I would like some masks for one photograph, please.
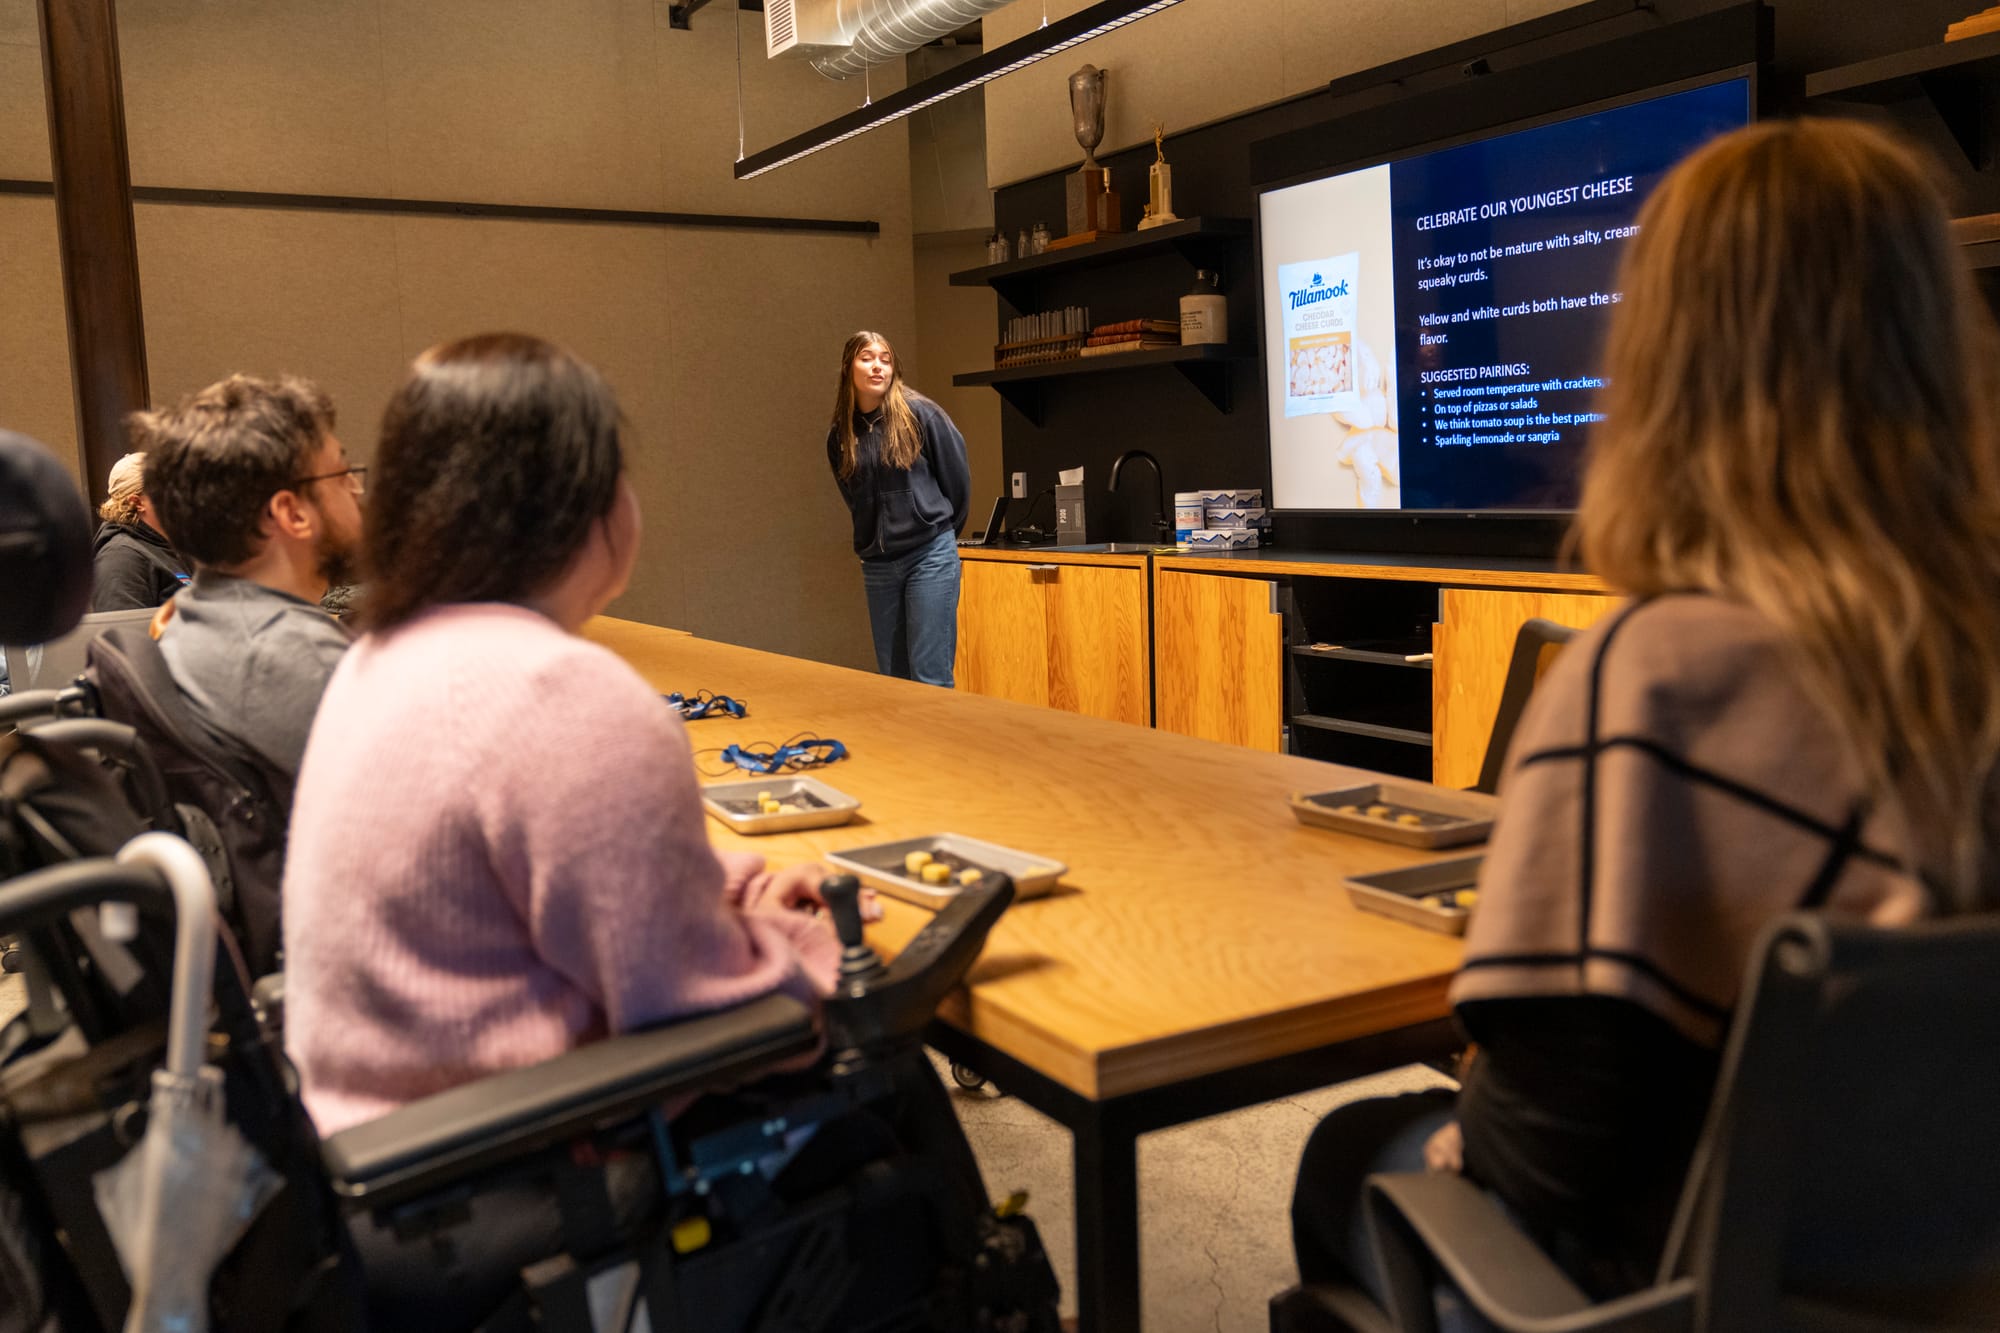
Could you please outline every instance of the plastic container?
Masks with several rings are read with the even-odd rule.
[[[1206,511],[1199,492],[1181,492],[1174,495],[1174,520],[1175,538],[1177,542],[1185,541],[1189,533],[1204,528]]]

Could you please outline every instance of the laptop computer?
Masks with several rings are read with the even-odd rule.
[[[961,547],[980,547],[995,544],[1001,533],[1005,514],[1009,503],[1009,498],[1003,494],[995,502],[989,518],[985,526],[972,536],[960,539],[956,544]]]

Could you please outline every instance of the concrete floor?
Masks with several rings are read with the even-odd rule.
[[[1289,1202],[1297,1165],[1308,1136],[1327,1111],[1350,1100],[1449,1085],[1449,1081],[1428,1067],[1414,1066],[1148,1135],[1139,1142],[1142,1308],[1144,1333],[1263,1333],[1268,1327],[1267,1300],[1296,1280],[1290,1239]],[[1063,1314],[1075,1316],[1072,1158],[1069,1132],[1017,1101],[990,1091],[969,1093],[955,1090],[954,1101],[995,1199],[1022,1188],[1063,1287]]]
[[[1145,1333],[1263,1333],[1268,1327],[1266,1304],[1271,1295],[1295,1282],[1288,1218],[1290,1193],[1303,1144],[1321,1117],[1345,1101],[1449,1084],[1427,1067],[1414,1066],[1145,1136],[1139,1143],[1143,1318]],[[1019,1102],[990,1089],[971,1093],[953,1087],[953,1099],[995,1199],[1023,1190],[1063,1287],[1063,1315],[1076,1314],[1071,1142],[1068,1131]],[[18,976],[0,976],[0,1021],[25,1003]]]

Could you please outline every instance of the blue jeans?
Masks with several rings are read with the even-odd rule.
[[[1361,1188],[1368,1174],[1424,1171],[1423,1148],[1432,1134],[1455,1117],[1455,1094],[1441,1089],[1345,1104],[1329,1113],[1311,1136],[1302,1159],[1292,1207],[1295,1253],[1302,1283],[1357,1286],[1381,1302],[1383,1287],[1361,1205]],[[1489,1333],[1492,1326],[1462,1301],[1456,1290],[1441,1282],[1438,1293],[1437,1316],[1440,1333]]]
[[[955,533],[946,530],[925,546],[897,556],[862,560],[862,569],[878,668],[882,674],[952,688],[956,641],[956,615],[960,589],[960,564]]]

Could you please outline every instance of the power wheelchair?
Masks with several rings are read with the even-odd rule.
[[[920,1040],[939,1000],[964,977],[1014,893],[1004,878],[964,894],[886,965],[864,942],[855,882],[838,876],[824,886],[844,950],[838,986],[817,1014],[785,995],[593,1043],[545,1063],[466,1084],[321,1141],[298,1099],[296,1079],[277,1042],[282,979],[259,984],[216,904],[199,858],[181,856],[181,882],[134,857],[131,842],[166,815],[161,772],[134,729],[86,715],[74,691],[0,702],[0,935],[15,939],[44,992],[41,1012],[9,1023],[0,1039],[0,1333],[102,1333],[131,1325],[133,1288],[99,1207],[99,1179],[143,1138],[156,1070],[191,1061],[219,1073],[219,1110],[268,1167],[272,1185],[212,1270],[195,1274],[201,1307],[176,1326],[228,1333],[330,1333],[372,1326],[357,1234],[443,1260],[523,1186],[553,1197],[560,1220],[555,1244],[500,1275],[489,1306],[447,1328],[777,1333],[1055,1333],[1056,1283],[1034,1227],[1014,1203],[992,1207],[972,1153]],[[0,432],[0,638],[39,642],[74,626],[88,588],[88,521],[65,476],[36,447]],[[613,1201],[612,1174],[644,1188]]]
[[[961,896],[886,966],[863,941],[855,882],[837,876],[824,886],[845,948],[839,985],[819,1016],[786,996],[594,1043],[544,1064],[463,1085],[317,1143],[271,1033],[275,1025],[249,1003],[248,977],[226,948],[214,972],[215,1019],[203,1038],[226,1072],[229,1113],[287,1181],[274,1215],[259,1219],[217,1276],[213,1328],[362,1328],[350,1227],[375,1227],[400,1244],[446,1255],[477,1216],[481,1195],[536,1181],[556,1199],[562,1243],[505,1279],[506,1295],[474,1326],[481,1329],[826,1330],[981,1330],[1046,1333],[1056,1329],[1054,1279],[1029,1219],[989,1205],[977,1166],[920,1040],[939,999],[962,979],[1014,892],[1004,881]],[[156,917],[167,901],[159,885],[114,862],[93,858],[49,865],[0,884],[0,928],[50,960],[72,1022],[56,1037],[20,1044],[0,1073],[0,1146],[13,1216],[40,1257],[45,1327],[79,1331],[119,1327],[126,1284],[101,1220],[93,1218],[91,1180],[138,1139],[148,1077],[165,1039],[156,977],[167,959],[156,927],[123,947],[90,932],[91,907],[125,901]],[[879,1132],[801,1195],[766,1167],[804,1135],[831,1135],[858,1116]],[[636,1220],[615,1215],[605,1181],[612,1163],[642,1163],[649,1201]],[[764,1077],[813,1053],[825,1046],[809,1074]],[[661,1108],[707,1094],[671,1121]],[[106,947],[125,952],[123,969],[106,962]]]

